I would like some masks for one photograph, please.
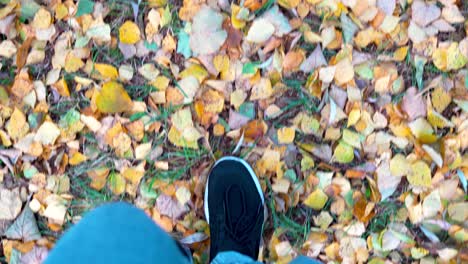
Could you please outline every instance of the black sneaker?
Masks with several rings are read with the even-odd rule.
[[[258,179],[250,165],[242,159],[235,157],[223,157],[215,163],[209,175],[205,189],[204,204],[204,208],[206,219],[210,226],[211,241],[210,250],[210,263],[219,252],[228,251],[235,251],[248,256],[257,261],[262,232],[264,216],[264,197]]]

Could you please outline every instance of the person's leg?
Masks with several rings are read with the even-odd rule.
[[[183,248],[158,226],[142,211],[126,203],[112,203],[100,207],[90,212],[77,224],[70,229],[58,242],[49,255],[45,262],[46,264],[65,263],[127,263],[191,263],[191,258],[185,252]]]
[[[264,196],[258,179],[250,165],[242,159],[235,157],[224,157],[216,162],[210,172],[206,186],[204,206],[206,219],[210,226],[211,245],[210,246],[210,258],[212,264],[252,264],[257,262],[260,241],[263,229],[264,211]],[[319,264],[322,262],[302,256],[300,256],[291,262],[293,264]]]
[[[259,181],[253,170],[248,163],[241,159],[236,157],[224,157],[216,162],[211,170],[206,184],[204,206],[206,219],[210,226],[210,237],[211,241],[210,250],[210,261],[212,260],[216,263],[251,263],[258,258],[259,249],[263,226],[264,216],[264,198]]]

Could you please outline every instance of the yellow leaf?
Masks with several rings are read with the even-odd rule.
[[[430,124],[423,118],[419,118],[409,123],[409,126],[413,135],[421,142],[424,143],[432,143],[436,141],[438,136],[434,135],[434,131]]]
[[[387,15],[382,22],[379,27],[380,30],[385,33],[390,34],[397,26],[400,19],[399,17],[391,16]]]
[[[433,62],[436,67],[440,70],[445,71],[447,70],[447,53],[446,49],[441,48],[437,48],[433,53],[432,56]]]
[[[281,144],[289,144],[293,142],[295,137],[295,129],[292,127],[283,127],[283,128],[277,130],[278,142]]]
[[[21,138],[25,135],[26,135],[29,130],[29,125],[26,121],[26,118],[24,114],[17,108],[15,108],[10,118],[10,119],[6,125],[6,130],[11,138],[14,140],[17,140]]]
[[[434,89],[431,96],[432,104],[436,111],[440,113],[444,111],[446,108],[451,102],[451,97],[449,93],[443,88],[441,87],[437,87],[439,88]]]
[[[178,200],[180,204],[184,205],[188,202],[189,202],[191,198],[191,194],[189,190],[185,187],[183,186],[178,188],[175,194],[177,199]]]
[[[427,249],[419,247],[411,247],[411,255],[413,259],[420,259],[429,254],[429,251]]]
[[[410,173],[407,176],[408,182],[414,186],[429,187],[431,186],[431,171],[427,164],[423,161],[419,160],[412,164]]]
[[[75,56],[71,53],[70,52],[67,56],[65,63],[65,71],[69,73],[73,73],[77,71],[84,66],[84,65],[83,61],[79,58]]]
[[[44,145],[53,145],[60,134],[60,129],[53,123],[49,121],[45,121],[38,129],[34,138],[35,141],[39,142]]]
[[[256,100],[269,98],[273,93],[273,91],[271,83],[269,79],[267,78],[261,78],[259,82],[255,84],[252,88],[251,95],[250,99],[251,101]]]
[[[113,172],[109,175],[108,186],[114,195],[118,195],[122,194],[125,190],[126,184],[124,177],[123,178],[122,174]]]
[[[97,96],[96,103],[98,110],[103,113],[115,113],[129,111],[132,107],[133,103],[131,99],[121,84],[116,82],[112,81],[110,82],[106,82]]]
[[[218,91],[213,89],[210,89],[203,93],[202,99],[203,97],[204,110],[207,112],[215,113],[219,113],[223,110],[224,106],[224,95],[222,94]]]
[[[52,85],[52,86],[61,96],[68,97],[70,96],[70,92],[66,80],[63,78],[61,79]]]
[[[159,76],[155,78],[154,81],[150,82],[152,83],[150,84],[158,89],[158,91],[165,91],[167,88],[170,82],[170,79],[164,76]]]
[[[79,164],[87,160],[87,157],[79,152],[75,152],[69,160],[69,164],[74,166]]]
[[[40,8],[36,13],[32,22],[33,27],[37,29],[46,29],[50,27],[52,21],[52,17],[50,13],[44,8]]]
[[[177,111],[171,116],[171,120],[172,124],[177,130],[182,131],[187,128],[193,126],[192,114],[191,113],[190,108],[186,107]]]
[[[312,31],[308,31],[304,32],[304,39],[306,42],[313,43],[319,43],[323,41],[321,36],[316,33]]]
[[[221,75],[221,79],[225,80],[228,76],[229,78],[230,65],[230,61],[228,56],[226,55],[216,55],[213,60],[213,63],[215,68]]]
[[[447,51],[447,70],[457,70],[462,68],[467,64],[468,60],[462,53],[458,46],[459,46],[458,43],[453,42],[450,46]]]
[[[182,137],[182,133],[180,132],[173,126],[169,131],[168,136],[169,141],[175,145],[175,146],[191,148],[196,149],[198,149],[198,144],[196,140],[192,141],[189,141],[185,139]]]
[[[247,95],[244,90],[240,89],[238,89],[236,90],[230,94],[230,103],[237,109],[242,105],[247,97]]]
[[[107,79],[109,79],[113,80],[117,78],[118,78],[119,75],[117,70],[114,66],[107,64],[96,63],[94,66],[95,70],[98,71],[101,76]]]
[[[342,137],[343,141],[349,145],[358,149],[361,149],[361,143],[365,138],[364,136],[358,133],[354,132],[349,129],[344,129],[343,131],[343,135]]]
[[[62,3],[60,3],[56,5],[55,10],[55,18],[58,20],[60,20],[64,18],[68,15],[68,9],[66,5]]]
[[[333,156],[337,162],[342,163],[349,163],[353,161],[354,157],[354,150],[351,146],[344,142],[340,142],[336,147],[334,151],[334,155]]]
[[[352,110],[351,110],[350,114],[349,112],[347,127],[349,127],[355,125],[359,120],[361,116],[361,112],[360,109],[356,108]]]
[[[183,79],[187,77],[191,76],[195,77],[198,81],[200,83],[202,83],[206,78],[209,74],[208,73],[204,67],[198,64],[193,64],[187,68],[178,75],[179,79]]]
[[[145,172],[137,167],[132,167],[130,168],[126,168],[122,173],[124,178],[129,182],[133,184],[138,184],[141,180],[143,177]]]
[[[270,149],[266,149],[263,154],[263,155],[260,160],[257,161],[256,168],[260,170],[262,172],[273,172],[276,170],[277,166],[280,162],[280,155],[279,151]]]
[[[317,189],[309,195],[303,203],[307,206],[313,209],[317,210],[321,210],[325,205],[328,200],[328,196],[324,193],[324,191],[320,189]]]
[[[101,190],[105,186],[107,179],[110,170],[107,168],[96,168],[98,169],[94,169],[87,172],[88,176],[91,180],[90,187],[96,190]]]
[[[409,163],[406,159],[402,154],[396,154],[390,161],[390,172],[392,176],[400,177],[406,175],[408,175],[411,171],[411,167]]]
[[[440,114],[435,111],[431,109],[428,111],[427,118],[428,120],[431,125],[438,128],[450,127],[454,127],[455,125],[450,121]]]
[[[140,39],[140,31],[138,27],[134,22],[130,21],[126,21],[119,29],[119,38],[122,43],[127,44],[133,44],[137,43]]]
[[[243,20],[238,19],[237,17],[241,8],[233,3],[231,5],[231,22],[234,28],[239,29],[243,28],[246,24],[247,23]]]
[[[225,127],[223,125],[219,124],[215,124],[215,126],[213,128],[213,134],[216,136],[222,136],[225,132]]]
[[[407,56],[407,55],[409,48],[408,46],[404,46],[397,49],[393,54],[393,59],[400,62],[404,60]]]

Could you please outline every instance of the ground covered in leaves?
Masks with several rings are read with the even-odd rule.
[[[128,1],[62,0],[0,0],[0,262],[39,263],[64,231],[80,220],[82,214],[105,202],[125,200],[144,210],[153,220],[191,249],[196,263],[206,263],[208,259],[209,228],[203,214],[203,192],[209,167],[222,155],[235,155],[244,158],[255,168],[266,197],[266,221],[260,259],[267,262],[286,263],[300,253],[330,263],[460,263],[468,261],[468,204],[466,200],[468,164],[468,69],[468,3],[463,0],[241,0]]]

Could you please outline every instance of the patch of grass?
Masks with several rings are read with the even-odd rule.
[[[0,63],[3,65],[1,69],[0,70],[0,85],[9,85],[13,83],[15,76],[16,66],[11,66],[11,61],[6,59],[2,59]]]
[[[157,89],[153,86],[149,84],[145,84],[143,85],[127,85],[125,88],[128,93],[133,100],[139,101],[143,101],[148,97],[150,93],[157,91]]]
[[[149,170],[146,170],[145,177],[149,178],[153,180],[162,179],[168,180],[172,182],[183,178],[188,175],[188,173],[192,167],[196,166],[199,162],[207,157],[210,152],[204,148],[197,149],[183,148],[170,148],[157,159],[163,161],[169,161],[169,170],[166,171],[154,169],[154,166],[151,165]],[[152,163],[150,160],[150,164]]]
[[[377,233],[381,231],[387,227],[393,220],[398,211],[401,206],[402,205],[395,201],[385,201],[377,204],[375,210],[376,213],[374,218],[370,220],[366,230],[362,237],[365,238],[372,233]]]
[[[88,106],[89,106],[90,102],[88,98],[87,99],[84,95],[77,93],[72,93],[70,97],[68,98],[60,98],[59,101],[55,102],[51,102],[49,97],[49,113],[50,113],[58,119],[62,116],[66,114],[69,110],[74,109],[82,109]]]
[[[125,59],[123,55],[117,47],[115,48],[111,48],[107,46],[100,46],[94,45],[91,50],[91,54],[92,60],[95,63],[105,63],[113,65],[118,65],[122,64]]]
[[[312,228],[312,222],[313,211],[309,209],[298,206],[291,208],[286,212],[282,213],[277,213],[275,206],[276,202],[273,198],[274,194],[271,187],[269,180],[266,180],[268,192],[267,198],[267,202],[266,202],[272,218],[273,219],[271,229],[272,227],[274,231],[280,228],[285,231],[285,235],[287,236],[290,241],[293,241],[295,247],[302,245],[307,239],[308,235]]]
[[[74,216],[80,216],[89,211],[107,202],[115,201],[116,200],[116,196],[112,194],[108,188],[104,188],[99,191],[91,188],[90,185],[91,180],[87,177],[76,177],[71,180],[73,189],[76,190],[76,198],[72,200],[70,205],[68,208],[68,213],[72,219]],[[74,224],[70,221],[66,223],[67,227]],[[124,196],[125,195],[121,195],[117,200],[123,200]]]

